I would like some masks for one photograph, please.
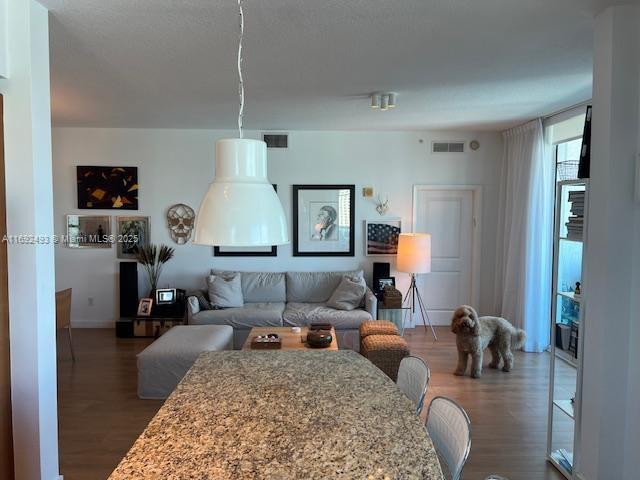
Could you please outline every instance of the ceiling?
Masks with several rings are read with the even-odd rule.
[[[244,0],[245,23],[244,70],[246,96],[244,121],[246,129],[273,130],[335,130],[502,129],[589,99],[591,92],[593,18],[598,0]],[[236,127],[238,106],[236,61],[238,34],[237,3],[233,0],[40,0],[51,9],[51,66],[53,125],[57,126],[226,129]],[[385,113],[368,108],[368,94],[377,90],[398,92],[398,107]]]

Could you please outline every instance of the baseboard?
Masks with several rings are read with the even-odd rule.
[[[71,324],[72,328],[115,328],[115,322],[113,319],[109,319],[99,320],[101,319],[82,320],[76,319],[78,320],[72,320]]]

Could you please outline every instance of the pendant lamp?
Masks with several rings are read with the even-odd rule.
[[[242,123],[244,104],[244,92],[242,72],[242,43],[244,31],[242,0],[238,0],[240,28],[238,56],[239,94],[240,102],[238,120],[239,138],[220,139],[215,144],[215,176],[202,201],[196,217],[194,243],[203,245],[249,247],[281,245],[289,243],[287,224],[283,208],[273,186],[267,179],[267,147],[264,141],[243,138]]]

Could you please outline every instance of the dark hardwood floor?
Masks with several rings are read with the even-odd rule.
[[[512,480],[560,480],[564,478],[545,461],[549,355],[516,353],[516,368],[509,374],[485,368],[483,377],[479,380],[452,375],[456,357],[454,337],[444,326],[437,329],[440,340],[435,343],[423,329],[407,330],[405,337],[410,344],[413,353],[424,358],[431,368],[432,376],[423,417],[426,413],[426,406],[434,395],[444,395],[455,399],[467,410],[472,422],[472,449],[462,480],[481,480],[491,473],[498,473]],[[58,369],[58,383],[60,455],[60,468],[65,480],[105,480],[162,404],[161,401],[138,400],[136,393],[137,373],[135,356],[151,341],[146,339],[117,339],[112,329],[74,329],[76,362],[72,364],[64,335],[59,340]]]

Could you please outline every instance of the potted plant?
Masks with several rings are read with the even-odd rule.
[[[136,254],[137,261],[144,266],[147,273],[150,286],[149,298],[153,298],[156,290],[161,273],[165,263],[169,261],[174,256],[174,249],[165,245],[160,245],[159,247],[153,244],[138,247]]]

